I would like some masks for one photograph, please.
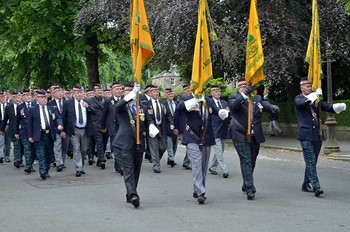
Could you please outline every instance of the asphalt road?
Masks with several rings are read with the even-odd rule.
[[[192,196],[193,189],[191,172],[181,167],[185,147],[180,146],[175,161],[179,164],[173,168],[166,166],[166,159],[162,159],[161,174],[153,173],[151,164],[144,160],[138,189],[141,199],[141,208],[135,209],[125,202],[125,187],[122,177],[113,170],[113,161],[109,159],[106,170],[101,170],[94,166],[86,166],[86,174],[79,178],[75,177],[72,160],[68,160],[66,169],[60,174],[51,168],[51,177],[45,181],[40,180],[38,172],[26,176],[22,167],[19,171],[10,163],[0,165],[0,232],[21,232],[25,231],[52,232],[80,232],[140,231],[144,232],[201,231],[257,231],[261,232],[284,231],[343,231],[350,232],[350,163],[327,160],[321,157],[318,166],[319,179],[326,194],[317,199],[313,194],[300,191],[304,170],[304,165],[301,153],[262,148],[255,172],[256,199],[249,202],[241,191],[242,182],[237,154],[232,147],[227,147],[225,157],[230,176],[226,180],[220,175],[207,175],[207,202],[200,206]]]

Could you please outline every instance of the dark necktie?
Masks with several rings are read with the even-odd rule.
[[[50,125],[45,111],[45,107],[43,105],[42,108],[43,114],[45,125],[46,130],[47,130],[51,127],[48,125]]]
[[[134,101],[133,103],[130,107],[130,109],[134,118],[135,118],[136,114],[136,104]]]
[[[78,120],[79,124],[83,124],[83,118],[82,109],[80,101],[78,101],[78,112],[79,116],[78,114]]]
[[[171,102],[169,102],[169,106],[171,114],[174,115],[173,103]]]
[[[2,121],[3,119],[3,108],[2,110],[3,106],[0,102],[0,117]]]
[[[156,108],[156,120],[159,122],[161,119],[160,112],[160,108],[157,100],[155,100]]]
[[[218,106],[221,110],[222,108],[222,106],[219,100],[218,102],[217,100]]]

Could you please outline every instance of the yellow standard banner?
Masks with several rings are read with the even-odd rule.
[[[208,32],[207,21],[207,5],[206,0],[200,0],[200,3],[198,13],[198,26],[194,53],[192,71],[192,76],[191,89],[196,97],[200,97],[203,93],[203,89],[207,84],[213,76],[212,71],[212,64],[210,52],[210,48]]]
[[[251,0],[250,7],[249,19],[248,32],[246,48],[246,63],[245,76],[246,82],[252,86],[261,85],[264,80],[264,58],[262,44],[258,15],[256,7],[256,0]]]
[[[135,79],[135,83],[140,84],[141,78],[141,72],[143,67],[147,63],[153,58],[154,52],[146,13],[143,0],[131,0],[131,17],[130,34],[131,50],[133,62],[134,73]]]
[[[321,78],[322,74],[321,65],[320,39],[319,25],[318,12],[317,0],[313,0],[312,5],[312,26],[309,41],[305,60],[309,65],[308,74],[308,78],[311,83],[312,81],[312,86],[313,90],[316,90],[317,88],[321,88]]]

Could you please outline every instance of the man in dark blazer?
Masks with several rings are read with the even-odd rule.
[[[30,172],[35,172],[35,170],[32,165],[36,156],[35,155],[35,148],[34,144],[29,142],[28,137],[28,125],[29,111],[32,105],[37,104],[32,101],[32,93],[28,90],[23,90],[22,96],[23,102],[17,106],[17,111],[19,115],[18,115],[16,123],[16,130],[15,137],[20,140],[21,143],[23,148],[23,151],[25,159],[25,169],[24,171],[28,174],[32,173]]]
[[[9,157],[10,153],[11,142],[13,142],[14,165],[16,168],[20,168],[22,164],[22,158],[21,145],[20,140],[15,137],[16,131],[17,131],[16,126],[16,124],[18,116],[17,107],[20,103],[20,97],[18,91],[14,91],[10,93],[11,95],[11,102],[9,102],[6,106],[4,110],[4,117],[3,122],[1,125],[0,132],[1,134],[5,134],[5,157]]]
[[[124,95],[125,97],[116,104],[116,111],[119,127],[117,134],[112,144],[120,150],[123,164],[124,180],[126,188],[126,199],[127,203],[130,203],[136,208],[140,206],[140,199],[137,190],[143,155],[144,150],[145,152],[145,138],[147,129],[146,126],[153,123],[149,116],[145,107],[140,103],[139,114],[140,128],[139,132],[140,140],[140,144],[136,143],[136,103],[135,101],[136,95],[140,90],[140,86],[136,84],[135,89],[132,83],[127,83],[124,88]]]
[[[304,179],[301,190],[305,192],[312,192],[317,197],[324,193],[324,192],[320,185],[317,175],[317,167],[316,167],[319,154],[322,146],[322,142],[324,138],[320,125],[321,122],[320,117],[320,110],[332,113],[336,113],[338,114],[346,109],[345,103],[337,103],[332,105],[322,101],[316,103],[317,98],[322,95],[322,89],[317,89],[315,93],[312,90],[312,83],[306,78],[301,78],[300,85],[301,94],[295,97],[294,102],[298,122],[297,133],[297,138],[300,142],[303,152],[305,164],[305,170]]]
[[[83,88],[79,85],[75,85],[73,88],[73,98],[70,99],[64,102],[63,108],[63,112],[62,116],[64,125],[64,130],[63,137],[69,137],[71,140],[73,148],[73,160],[75,165],[76,177],[79,177],[83,174],[85,174],[84,167],[84,159],[85,159],[88,147],[88,136],[86,131],[87,125],[90,119],[90,115],[94,113],[94,108],[90,106],[88,100],[83,99]]]
[[[114,155],[115,162],[114,167],[116,172],[119,172],[122,176],[123,172],[122,166],[121,155],[119,149],[115,147],[113,147],[113,141],[118,131],[119,125],[117,122],[116,113],[115,114],[116,109],[116,105],[122,97],[122,87],[120,83],[116,82],[111,85],[112,92],[112,96],[105,99],[103,107],[103,111],[101,123],[101,132],[106,133],[107,133],[110,139],[110,143],[111,151]]]
[[[170,124],[167,127],[167,149],[168,157],[167,164],[173,167],[177,164],[174,160],[175,155],[177,150],[178,142],[178,130],[174,127],[173,131],[172,129],[171,131]],[[171,117],[174,122],[174,118],[176,111],[177,101],[174,100],[174,96],[172,88],[166,88],[165,90],[166,100],[164,103],[166,111],[170,113]]]
[[[249,95],[253,92],[253,88],[247,84],[245,80],[241,79],[238,83],[238,93],[230,95],[228,101],[232,118],[231,134],[234,146],[240,159],[241,173],[242,173],[243,181],[242,191],[247,194],[247,199],[250,200],[254,199],[256,190],[254,183],[253,174],[257,157],[259,153],[260,145],[265,139],[261,123],[262,111],[270,112],[278,109],[278,107],[270,104],[267,102],[262,100],[261,96],[255,95],[250,107],[252,107],[251,134],[251,139],[247,138],[248,118],[248,101]]]
[[[210,156],[211,146],[215,144],[215,140],[211,121],[212,119],[212,114],[217,114],[224,119],[228,117],[228,112],[225,108],[218,111],[212,105],[213,101],[203,95],[202,97],[196,98],[191,95],[185,97],[178,103],[177,110],[181,113],[185,113],[186,125],[182,140],[182,144],[186,145],[186,152],[191,162],[192,166],[193,185],[194,187],[193,197],[197,199],[199,204],[204,204],[206,198],[205,193],[206,195],[206,175],[208,171],[208,164]]]
[[[150,115],[155,123],[155,125],[160,132],[154,137],[149,135],[148,142],[150,149],[152,160],[153,169],[154,173],[161,173],[160,166],[160,161],[164,153],[167,148],[167,140],[168,128],[173,131],[174,127],[173,119],[170,112],[166,110],[165,106],[163,102],[160,98],[158,88],[155,86],[150,89],[151,100],[147,104],[147,111]]]
[[[88,136],[93,136],[96,146],[98,159],[96,163],[96,166],[102,168],[100,169],[105,169],[106,165],[105,152],[105,148],[107,141],[107,135],[101,132],[101,122],[103,111],[103,105],[105,100],[103,94],[104,96],[104,92],[102,86],[99,84],[95,84],[94,87],[94,97],[93,97],[89,99],[89,104],[94,110],[93,114],[90,114],[90,119],[91,119],[88,123],[88,128],[87,133],[88,131]]]
[[[39,171],[40,177],[44,180],[49,177],[50,177],[49,172],[51,160],[52,155],[53,143],[56,138],[56,133],[63,130],[63,124],[61,116],[57,110],[57,109],[47,104],[48,101],[46,93],[43,89],[39,91],[36,91],[36,99],[38,104],[31,107],[29,111],[28,126],[28,138],[29,142],[34,143],[39,163]]]
[[[61,172],[65,166],[65,161],[69,143],[69,136],[64,138],[61,137],[61,133],[59,130],[56,135],[56,139],[54,142],[53,152],[54,156],[53,158],[56,168],[57,172]],[[64,94],[61,88],[57,86],[56,86],[51,89],[52,93],[52,100],[48,102],[48,105],[50,105],[56,108],[58,112],[62,115],[63,113],[63,107],[64,103],[66,100],[64,98]]]
[[[223,178],[227,178],[229,175],[225,161],[223,156],[225,148],[225,142],[228,136],[228,130],[230,122],[230,118],[229,117],[223,120],[217,115],[212,115],[212,124],[215,140],[215,144],[213,147],[215,152],[212,160],[212,164],[209,169],[209,172],[214,175],[217,175],[216,169],[219,165],[222,172]],[[221,91],[220,86],[216,85],[212,85],[211,88],[212,102],[213,108],[216,108],[217,112],[220,109],[228,109],[228,103],[225,101],[220,99],[221,95]]]

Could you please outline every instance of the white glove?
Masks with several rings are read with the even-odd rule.
[[[135,91],[135,94],[139,92],[140,92],[141,88],[140,84],[135,84],[133,90],[134,93]]]
[[[220,109],[218,112],[218,116],[223,120],[224,120],[228,117],[229,113],[230,112],[226,109]]]
[[[272,105],[273,111],[279,113],[280,112],[280,108],[276,105]]]
[[[125,101],[127,102],[133,99],[134,100],[136,99],[136,95],[139,91],[140,93],[140,84],[135,84],[135,85],[132,91],[129,92],[124,98]]]
[[[184,103],[187,110],[188,111],[189,111],[196,105],[200,102],[204,102],[205,101],[205,97],[204,94],[200,97],[202,98],[195,98],[195,97],[185,101]]]
[[[333,104],[333,110],[338,114],[343,111],[346,110],[346,104],[344,103],[337,103]]]
[[[134,91],[130,91],[123,99],[127,102],[129,102],[131,100],[135,100],[136,96],[136,93]]]
[[[318,96],[317,96],[315,92],[313,92],[311,93],[305,97],[312,102],[313,103],[314,103]]]
[[[150,124],[149,127],[149,136],[152,138],[154,138],[159,132],[158,128],[153,124]]]
[[[322,96],[323,94],[322,89],[320,88],[318,88],[315,93],[316,93],[317,98],[318,96]]]

